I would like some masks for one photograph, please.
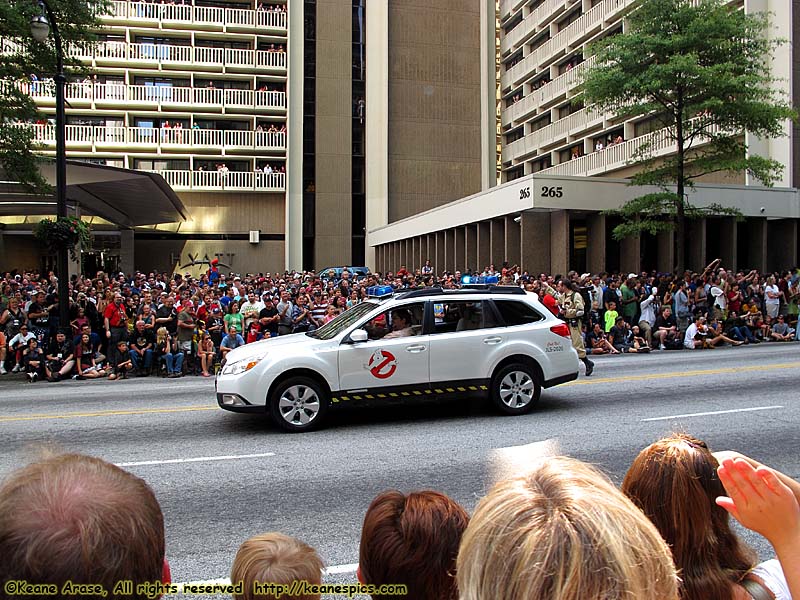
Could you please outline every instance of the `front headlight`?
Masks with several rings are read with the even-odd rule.
[[[225,364],[221,372],[224,375],[234,375],[241,374],[250,370],[256,366],[267,354],[262,354],[260,355],[251,356],[238,361]]]

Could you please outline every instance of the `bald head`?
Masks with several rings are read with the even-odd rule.
[[[163,515],[153,492],[143,480],[103,460],[78,454],[67,454],[47,458],[23,468],[10,475],[0,488],[0,590],[8,580],[24,580],[40,583],[62,584],[68,581],[87,584],[103,584],[110,594],[118,580],[133,580],[134,584],[161,580],[165,548]],[[135,593],[132,598],[146,598]]]

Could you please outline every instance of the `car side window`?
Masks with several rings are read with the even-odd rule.
[[[474,330],[497,326],[493,313],[485,303],[477,301],[456,300],[458,301],[433,302],[434,326],[432,333],[436,334]]]
[[[398,337],[407,337],[419,335],[422,329],[424,310],[424,303],[420,302],[401,306],[396,306],[378,315],[365,324],[364,328],[367,332],[370,340],[376,340],[385,338],[390,339]]]
[[[527,303],[513,300],[494,300],[494,306],[496,307],[506,326],[513,326],[524,325],[536,322],[543,319],[542,315]]]

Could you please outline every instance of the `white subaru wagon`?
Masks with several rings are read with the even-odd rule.
[[[287,335],[241,346],[228,354],[215,381],[218,406],[229,411],[267,413],[282,429],[292,432],[307,431],[322,426],[331,407],[346,403],[381,403],[433,397],[487,395],[499,411],[513,416],[531,411],[544,389],[578,378],[578,355],[571,345],[568,327],[539,302],[537,295],[513,286],[477,286],[452,290],[425,288],[364,300],[314,332]]]

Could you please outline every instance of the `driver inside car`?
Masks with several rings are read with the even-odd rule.
[[[411,314],[405,309],[398,309],[391,312],[392,327],[392,331],[386,335],[385,335],[383,339],[388,339],[413,336],[414,332],[411,326]]]

